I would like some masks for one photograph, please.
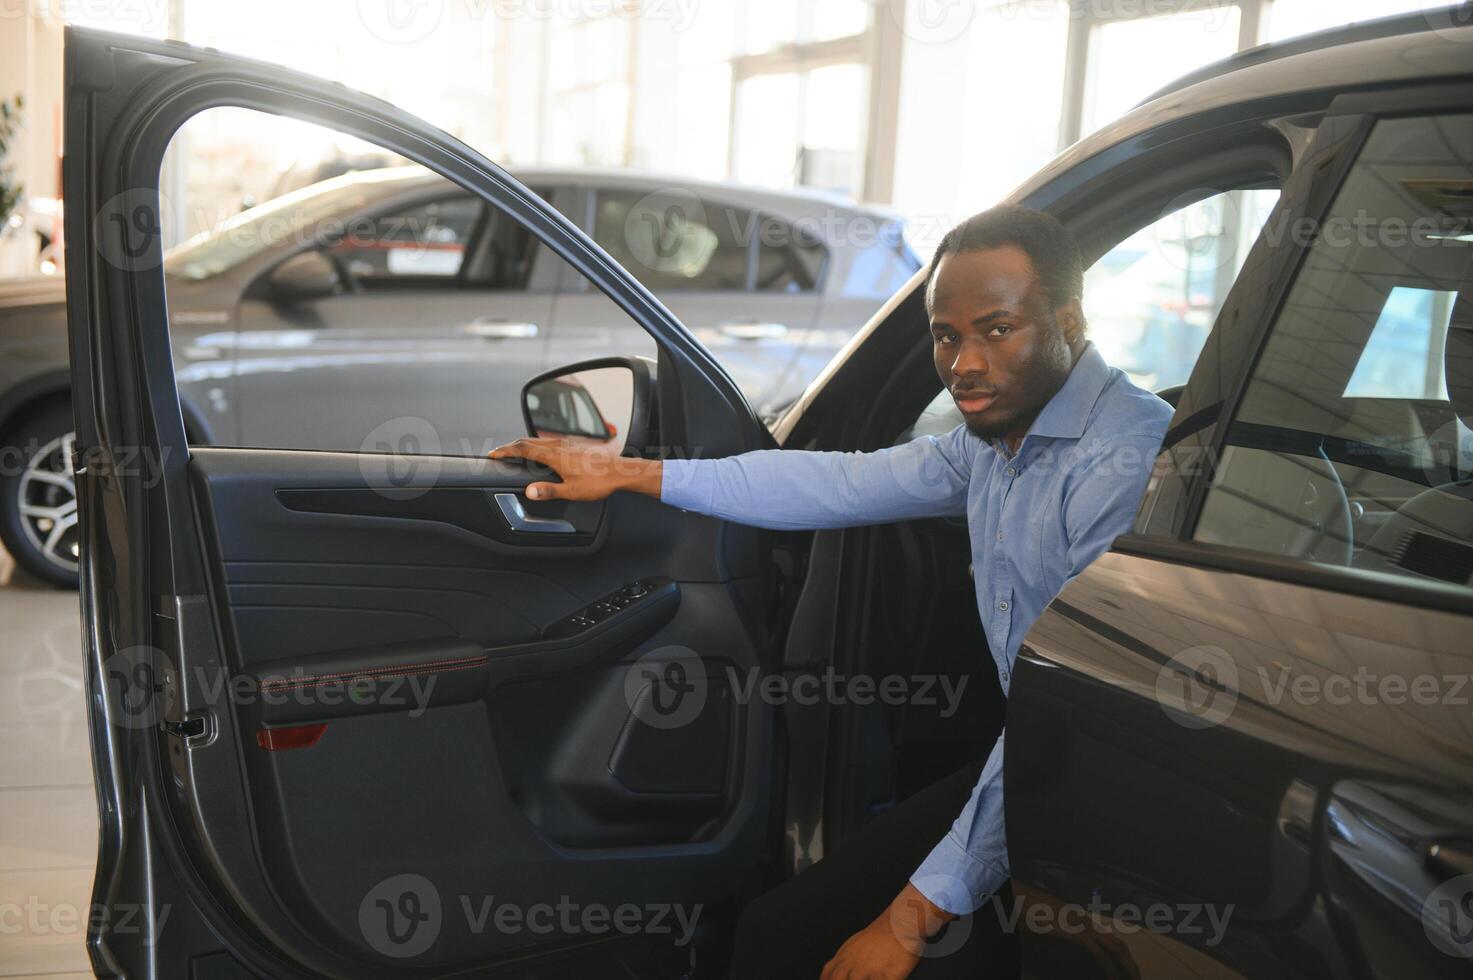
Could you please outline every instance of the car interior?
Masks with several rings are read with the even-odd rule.
[[[1467,478],[1473,467],[1473,444],[1467,422],[1473,257],[1466,240],[1473,216],[1465,201],[1467,182],[1454,135],[1464,129],[1436,116],[1379,121],[1332,210],[1325,234],[1316,241],[1286,300],[1227,436],[1227,444],[1198,524],[1197,540],[1247,547],[1287,557],[1464,583],[1473,575],[1473,521]],[[1331,233],[1337,226],[1349,230],[1357,214],[1394,216],[1410,234],[1377,242]]]

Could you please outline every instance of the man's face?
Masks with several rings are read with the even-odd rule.
[[[933,276],[928,301],[936,369],[942,381],[951,392],[971,432],[985,439],[1020,439],[1039,412],[1066,380],[1075,359],[1070,347],[1082,337],[1083,321],[1076,302],[1054,311],[1040,286],[1027,253],[1014,246],[951,253],[942,258]]]

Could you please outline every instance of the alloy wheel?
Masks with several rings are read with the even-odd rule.
[[[19,510],[22,526],[29,540],[47,561],[71,573],[78,570],[79,539],[77,529],[77,501],[71,465],[76,434],[68,432],[40,447],[27,461],[19,483]]]

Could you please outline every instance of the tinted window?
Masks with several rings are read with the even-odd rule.
[[[380,280],[427,277],[451,280],[457,276],[464,262],[471,236],[484,209],[480,201],[469,195],[459,195],[402,208],[353,223],[344,236],[330,246],[330,251],[345,265],[350,275],[366,286]]]
[[[674,189],[645,194],[629,191],[608,191],[598,195],[593,238],[619,263],[655,293],[672,290],[746,290],[750,249],[755,232],[751,211],[707,205],[691,192]]]
[[[811,291],[817,287],[823,274],[828,252],[820,242],[817,232],[775,216],[765,214],[757,217],[758,243],[756,266],[753,282],[756,291],[794,293]]]
[[[1195,535],[1203,541],[1250,547],[1280,556],[1373,568],[1411,577],[1469,584],[1473,579],[1473,447],[1468,426],[1473,410],[1473,211],[1468,201],[1473,150],[1473,116],[1386,120],[1377,125],[1312,246],[1280,313],[1231,426]]]

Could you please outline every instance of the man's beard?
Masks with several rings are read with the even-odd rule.
[[[1033,422],[1048,402],[1067,380],[1073,366],[1066,341],[1055,322],[1052,342],[1039,348],[1016,375],[1009,389],[1021,393],[1026,399],[1024,404],[1000,416],[990,416],[984,419],[964,418],[969,432],[988,442],[1014,434],[1022,434]]]

